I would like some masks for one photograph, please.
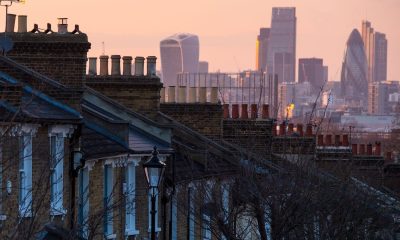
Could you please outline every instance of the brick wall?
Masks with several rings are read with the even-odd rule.
[[[263,157],[270,154],[272,134],[272,121],[267,119],[249,120],[251,119],[224,119],[223,124],[223,136],[224,140],[242,147],[251,153],[261,154],[262,158]]]
[[[87,53],[90,47],[86,34],[59,34],[55,33],[51,34],[19,33],[7,33],[7,36],[13,40],[14,46],[12,50],[6,54],[7,56],[15,61],[36,71],[62,83],[70,87],[79,88],[84,85],[85,76],[86,69]]]
[[[46,126],[41,126],[32,141],[32,217],[23,218],[22,222],[18,216],[19,210],[18,204],[19,202],[19,166],[20,162],[19,137],[13,136],[5,136],[1,138],[1,142],[3,151],[2,160],[2,195],[2,214],[6,215],[7,219],[0,223],[0,239],[8,239],[12,236],[16,239],[27,239],[43,227],[45,224],[53,221],[65,227],[68,227],[69,216],[50,216],[50,152],[48,130]],[[70,213],[69,205],[70,181],[68,172],[69,160],[69,150],[68,139],[64,140],[64,171],[63,182],[64,186],[63,199],[63,207]],[[7,193],[5,188],[7,181],[11,181],[11,194]]]
[[[221,104],[201,103],[165,103],[160,105],[160,111],[169,116],[177,121],[198,132],[204,135],[213,139],[220,139],[222,134],[222,126],[223,110]]]
[[[90,87],[125,106],[133,111],[139,112],[151,117],[155,117],[159,109],[161,83],[159,77],[139,76],[87,76],[86,85]]]

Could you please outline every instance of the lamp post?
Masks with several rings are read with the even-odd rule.
[[[157,148],[155,145],[152,153],[152,157],[146,162],[143,165],[147,182],[149,186],[149,191],[151,195],[151,240],[156,240],[155,230],[156,198],[158,188],[163,176],[166,164],[160,161],[158,157],[159,152],[158,154]]]

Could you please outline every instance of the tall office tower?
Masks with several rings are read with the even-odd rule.
[[[374,61],[375,65],[374,70],[374,80],[377,81],[386,81],[387,79],[387,40],[385,34],[380,33],[376,31],[374,41],[375,39],[375,49],[374,56],[375,60]]]
[[[267,51],[267,71],[272,75],[278,74],[279,82],[295,82],[296,47],[296,9],[292,7],[288,8],[280,7],[272,8],[272,18]]]
[[[279,107],[279,115],[280,119],[290,119],[293,115],[293,109],[292,107],[295,101],[296,87],[296,83],[294,82],[284,82],[280,84],[279,85],[279,91],[278,95]]]
[[[363,103],[367,102],[368,85],[367,76],[367,62],[363,41],[359,32],[356,28],[351,33],[349,38],[347,42],[347,45],[341,71],[341,95],[348,100],[362,101]]]
[[[161,67],[162,71],[162,79],[165,86],[175,86],[177,82],[177,73],[182,72],[190,72],[194,73],[198,72],[199,62],[199,40],[198,36],[192,34],[186,33],[180,33],[168,37],[160,42]]]
[[[268,41],[270,33],[270,28],[260,28],[260,33],[257,37],[256,46],[256,69],[259,71],[264,71],[266,70],[267,60],[267,51]]]
[[[370,21],[362,21],[362,37],[368,65],[367,79],[369,83],[376,81],[386,81],[387,65],[387,42],[385,34],[379,33],[380,32],[375,32],[371,25]]]
[[[199,73],[208,73],[209,71],[209,63],[206,61],[199,61],[199,65],[198,70]]]
[[[387,113],[388,99],[388,84],[384,82],[373,82],[375,83],[370,83],[368,87],[368,112],[369,114],[378,115],[383,115]]]
[[[364,48],[367,60],[367,79],[368,83],[369,83],[374,81],[374,62],[375,58],[374,57],[375,50],[374,43],[375,45],[374,36],[374,30],[371,26],[371,23],[368,21],[363,21],[362,24],[361,35],[362,33],[362,39],[364,44]]]
[[[317,93],[324,85],[324,72],[323,59],[315,58],[301,58],[300,60],[299,58],[298,73],[298,82],[301,83],[306,82],[310,82],[312,89],[312,93]]]

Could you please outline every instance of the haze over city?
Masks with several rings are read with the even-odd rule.
[[[29,0],[24,4],[15,4],[9,9],[11,13],[28,15],[28,29],[36,22],[40,28],[45,28],[47,22],[51,22],[55,27],[57,17],[68,17],[71,29],[73,24],[79,24],[82,30],[89,35],[89,40],[93,44],[88,56],[100,56],[103,50],[102,42],[105,42],[105,54],[136,55],[151,55],[160,56],[159,47],[159,42],[166,37],[178,32],[189,32],[199,36],[200,44],[200,60],[209,61],[211,71],[235,72],[255,68],[255,46],[256,38],[261,27],[269,27],[271,19],[271,8],[279,6],[291,6],[296,7],[297,24],[297,51],[296,58],[318,57],[324,59],[324,65],[329,66],[329,80],[340,80],[340,69],[343,58],[346,42],[351,31],[355,28],[360,30],[362,20],[368,19],[375,29],[386,34],[388,42],[388,80],[400,80],[400,29],[396,25],[399,21],[400,1],[394,0],[353,0],[349,1],[343,0],[328,1],[312,0],[291,1],[283,0],[261,1],[218,0],[220,1],[207,0],[194,2],[181,0],[161,1],[120,1],[116,2],[87,0],[83,1],[72,0],[68,1]],[[2,21],[0,27],[4,27]]]

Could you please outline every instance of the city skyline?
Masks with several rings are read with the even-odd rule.
[[[90,1],[80,2],[73,0],[66,2],[57,2],[45,0],[29,1],[25,4],[15,4],[9,9],[9,13],[28,14],[28,28],[32,28],[34,23],[38,23],[40,28],[45,28],[47,22],[52,23],[54,29],[57,17],[69,17],[70,29],[75,24],[79,24],[82,30],[91,36],[89,41],[93,44],[88,56],[99,56],[102,52],[102,42],[105,42],[105,53],[109,55],[113,54],[128,55],[153,55],[160,57],[158,42],[166,36],[179,32],[190,32],[199,36],[201,45],[200,54],[200,60],[208,60],[210,71],[236,72],[239,70],[254,69],[254,61],[255,57],[254,42],[260,28],[269,26],[272,7],[295,6],[298,21],[296,58],[309,58],[314,57],[323,58],[325,63],[330,69],[329,80],[339,80],[341,63],[343,56],[343,51],[349,32],[354,28],[359,28],[362,21],[366,19],[372,23],[374,27],[385,34],[388,41],[388,80],[400,80],[400,30],[395,27],[398,18],[397,13],[400,9],[400,2],[395,0],[373,1],[356,0],[350,1],[321,2],[316,0],[294,1],[274,1],[270,2],[256,1],[252,2],[204,1],[200,3],[191,3],[175,0],[166,2],[158,1],[150,3],[141,2],[135,3],[129,2],[119,5],[113,5],[112,12],[108,3]],[[43,16],[43,9],[54,9],[48,12]],[[87,15],[87,9],[96,9]],[[319,40],[325,44],[318,44]],[[144,9],[136,12],[135,9]]]

